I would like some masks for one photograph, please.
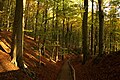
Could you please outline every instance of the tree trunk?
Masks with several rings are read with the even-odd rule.
[[[88,16],[88,0],[84,0],[84,7],[85,11],[83,16],[82,29],[82,47],[83,59],[83,63],[84,65],[87,59],[88,53],[88,28],[87,24]]]
[[[96,55],[98,43],[98,28],[96,26],[95,31],[95,38],[94,42],[95,40],[94,47],[94,55]]]
[[[37,35],[38,37],[37,33],[38,29],[38,21],[39,9],[39,2],[38,0],[37,7],[36,20],[35,28],[34,41],[38,40],[37,39]]]
[[[66,24],[67,29],[65,37],[65,47],[68,48],[69,40],[68,41],[69,37],[69,19],[68,17]]]
[[[25,19],[25,25],[24,29],[27,30],[28,28],[28,26],[29,16],[26,16],[30,14],[28,14],[29,12],[29,4],[30,4],[28,0],[26,3],[26,7],[25,16],[26,14]],[[25,35],[28,35],[28,32],[24,32]]]
[[[23,54],[23,39],[24,35],[23,28],[24,24],[23,20],[24,22],[23,8],[23,0],[16,0],[16,4],[15,15],[13,26],[13,41],[14,45],[13,52],[14,50],[12,62],[15,63],[17,62],[17,66],[22,69],[24,69]],[[24,4],[24,8],[25,10],[25,6]]]
[[[109,37],[110,35],[110,54],[112,51],[112,33],[111,31]]]
[[[56,42],[56,46],[58,42],[59,44],[59,40],[58,31],[59,33],[58,24],[58,3],[57,1],[56,10],[56,23],[55,24],[56,28],[55,26],[56,31],[56,35],[55,36],[56,41],[55,44]],[[58,61],[58,47],[57,45],[56,48],[56,54],[55,52],[56,56],[55,54],[55,60]]]
[[[99,55],[102,55],[103,53],[104,45],[103,47],[104,41],[104,31],[103,33],[104,29],[104,18],[102,6],[102,0],[98,0],[99,6]]]
[[[52,26],[52,31],[53,29],[52,34],[52,44],[54,44],[55,38],[54,40],[55,36],[55,23],[54,25],[55,21],[54,23],[55,13],[54,14],[55,10],[55,0],[54,2],[53,9],[53,13]],[[52,55],[52,59],[54,59],[54,54],[55,48],[53,46]]]
[[[54,39],[55,41],[54,37],[55,39],[55,23],[54,25],[55,21],[54,20],[55,16],[55,12],[54,14],[55,10],[55,2],[54,0],[53,12],[53,13],[52,26],[53,30],[52,35],[52,43],[54,43]]]
[[[94,18],[94,12],[93,7],[94,5],[93,4],[94,0],[92,0],[92,19],[91,32],[91,55],[93,55],[94,54],[93,49],[94,49],[93,44],[93,24],[94,20],[93,22]]]
[[[44,32],[43,45],[43,56],[45,53],[45,48],[46,38],[47,26],[47,19],[48,9],[47,11],[48,7],[48,4],[47,6],[48,2],[49,1],[45,0],[45,5],[46,3],[45,9],[45,13],[44,15],[43,13],[45,22],[44,25]]]
[[[65,7],[64,0],[63,1],[63,21],[62,28],[63,26],[62,35],[62,40],[63,38],[62,42],[62,46],[65,47],[65,13],[64,9]]]
[[[97,4],[96,7],[96,13],[95,17],[96,15],[95,22],[95,31],[94,38],[95,36],[94,43],[94,54],[95,56],[98,51],[98,33],[99,35],[98,30],[98,24],[97,26],[98,22],[98,13],[97,15],[98,9],[98,4],[96,3]]]
[[[3,0],[0,0],[0,11],[4,10],[3,9]],[[0,27],[2,27],[2,17],[0,17]],[[1,28],[0,30],[1,32]]]

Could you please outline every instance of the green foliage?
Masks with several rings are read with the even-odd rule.
[[[24,32],[29,32],[30,33],[34,31],[32,30],[24,30]]]
[[[24,29],[25,34],[26,34],[33,37],[38,36],[36,37],[40,36],[41,41],[43,41],[45,37],[46,41],[49,41],[53,43],[58,40],[61,47],[66,48],[79,48],[81,47],[82,39],[82,30],[81,25],[82,27],[83,14],[85,11],[83,8],[84,0],[27,0],[26,4],[25,19],[25,31]],[[111,9],[105,12],[104,11],[105,17],[105,23],[104,21],[105,28],[104,32],[106,35],[105,41],[106,40],[105,44],[107,44],[107,48],[109,48],[110,42],[110,33],[112,33],[112,38],[111,36],[112,41],[111,43],[119,42],[120,40],[120,31],[119,26],[120,24],[119,19],[116,18],[116,14],[118,10],[120,3],[120,1],[118,0],[112,0],[108,1],[103,1],[110,4],[107,6],[103,5],[104,9],[110,8]],[[3,27],[0,27],[1,30],[12,30],[13,23],[14,19],[15,7],[15,0],[5,0],[4,2],[4,6],[3,11],[0,11],[0,17],[3,19],[0,21]],[[91,20],[92,19],[91,10],[88,14],[88,30],[91,30],[91,26],[89,25],[93,24],[94,26],[94,35],[98,33],[95,33],[95,28],[99,26],[98,15],[99,15],[99,11],[97,9],[95,10],[94,11],[94,20],[92,23]],[[45,45],[48,46],[50,45],[53,46],[53,44],[50,44],[46,42]],[[95,7],[98,3],[97,0],[93,0],[95,1]],[[114,39],[115,36],[116,41],[112,40]],[[79,51],[73,51],[76,53]],[[47,14],[44,12],[47,11]],[[39,6],[38,4],[39,1]],[[97,32],[99,33],[98,30]],[[51,48],[50,51],[52,50]]]
[[[12,30],[12,27],[0,27],[0,29],[5,30],[7,29]]]

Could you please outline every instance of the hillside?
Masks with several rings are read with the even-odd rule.
[[[25,63],[28,67],[29,72],[31,72],[31,74],[28,74],[22,71],[17,67],[13,65],[10,61],[10,57],[9,52],[10,52],[11,36],[11,32],[9,32],[3,31],[5,32],[0,32],[0,73],[1,71],[0,75],[0,79],[9,80],[29,80],[33,79],[42,80],[56,80],[57,76],[59,72],[63,62],[59,62],[55,63],[56,62],[51,61],[47,58],[42,56],[40,57],[41,59],[42,64],[40,66],[39,63],[39,55],[36,49],[37,45],[31,37],[27,36],[25,36],[24,41],[24,59]],[[46,53],[48,52],[47,50]]]
[[[0,79],[9,80],[57,80],[59,73],[63,72],[62,71],[62,69],[61,69],[64,62],[68,59],[69,60],[70,58],[70,62],[75,70],[75,74],[76,80],[120,80],[120,51],[111,53],[111,54],[104,55],[100,58],[99,62],[93,58],[91,58],[87,61],[85,65],[82,65],[82,57],[78,54],[74,54],[66,55],[66,59],[63,61],[54,62],[56,61],[52,61],[47,57],[51,55],[50,51],[46,50],[46,58],[45,56],[41,56],[40,58],[38,51],[36,50],[37,48],[37,44],[38,43],[34,42],[33,38],[29,36],[25,36],[24,41],[24,59],[26,66],[27,64],[27,68],[26,70],[31,73],[28,73],[21,70],[17,67],[13,65],[10,61],[10,57],[9,52],[10,52],[11,36],[11,32],[9,32],[3,31],[5,32],[0,32]],[[67,68],[64,69],[64,67],[63,67],[63,71],[67,70]],[[39,64],[39,62],[40,60],[42,64]],[[71,71],[69,68],[69,72]],[[63,74],[64,75],[65,71]],[[67,66],[68,68],[68,65]]]
[[[75,68],[76,76],[76,80],[120,80],[120,51],[116,52],[114,52],[110,54],[106,55],[104,55],[101,59],[99,63],[98,64],[98,60],[97,62],[93,59],[88,60],[85,65],[82,65],[80,56],[77,55],[72,58],[71,62],[74,68]]]

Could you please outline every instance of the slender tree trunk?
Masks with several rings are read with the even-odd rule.
[[[63,28],[62,35],[63,43],[62,41],[62,46],[65,47],[65,14],[64,7],[65,9],[64,0],[63,1],[63,26],[62,24]]]
[[[67,24],[66,25],[67,29],[65,37],[65,45],[68,49],[69,39],[68,41],[69,37],[69,17],[67,20]]]
[[[65,14],[64,7],[65,9],[65,4],[64,0],[63,1],[63,19],[62,23],[63,21],[62,25],[63,29],[62,30],[62,46],[64,49],[65,45]],[[63,51],[62,60],[64,59],[64,53]]]
[[[104,49],[106,54],[107,50],[107,33],[105,33],[104,36],[105,47],[106,48]]]
[[[98,24],[97,26],[98,20],[98,13],[97,15],[98,9],[98,4],[96,2],[97,6],[96,4],[97,9],[96,7],[96,12],[95,25],[95,32],[94,37],[95,35],[94,43],[95,41],[94,46],[94,54],[95,56],[98,51]]]
[[[95,31],[95,38],[94,51],[94,55],[96,55],[98,42],[98,28],[96,26]]]
[[[54,14],[55,10],[55,0],[54,2],[53,10],[53,14],[52,25],[52,31],[53,29],[52,34],[52,44],[54,44],[55,38],[54,40],[55,36],[55,23],[54,25],[55,21],[54,23],[55,13]],[[52,58],[53,60],[54,58],[54,50],[55,48],[53,46]]]
[[[56,28],[56,37],[55,35],[56,41],[56,45],[58,45],[59,42],[58,39],[59,41],[58,37],[59,39],[58,34],[58,30],[59,32],[58,25],[58,3],[57,1],[56,10],[56,21],[55,26],[56,26],[55,30]],[[58,46],[55,46],[56,48],[56,56],[55,60],[58,61]]]
[[[110,35],[110,54],[112,50],[112,33],[110,33],[109,37]]]
[[[3,1],[5,0],[0,0],[0,11],[4,10],[3,9]],[[0,27],[2,27],[2,17],[0,17]],[[0,30],[1,32],[1,28]]]
[[[102,0],[98,0],[99,6],[99,55],[103,54],[104,45],[103,47],[104,41],[104,31],[103,33],[104,29],[104,18],[102,6]]]
[[[95,54],[94,53],[93,50],[94,49],[93,44],[94,46],[93,41],[93,34],[94,36],[93,31],[93,24],[94,20],[93,22],[94,18],[94,8],[93,10],[94,5],[93,4],[94,0],[92,0],[92,19],[91,32],[91,55]]]
[[[39,9],[39,2],[38,0],[37,7],[36,20],[35,28],[34,41],[38,40],[37,39],[37,35],[38,27],[38,21]]]
[[[10,7],[8,7],[8,11],[7,22],[7,26],[5,27],[9,28],[10,26],[10,20],[11,8],[12,7],[11,2],[13,1],[9,0],[8,0],[8,4],[6,4]],[[7,32],[9,29],[6,29]]]
[[[109,41],[110,47],[109,45],[110,49],[110,54],[112,51],[112,37],[113,35],[111,31],[110,30],[109,37]],[[113,27],[112,18],[112,14],[110,14],[110,27],[112,28]]]
[[[71,36],[72,38],[72,23],[70,26],[69,38],[69,47],[70,49],[72,44],[70,43],[72,43],[71,38],[72,40]],[[79,33],[79,31],[77,32]],[[77,35],[79,36],[79,34]],[[79,43],[79,42],[78,41],[78,43]]]
[[[47,8],[48,10],[48,5],[46,4],[48,4],[47,0],[45,0],[46,5],[45,8],[46,6],[45,10],[45,14],[44,15],[43,13],[45,22],[44,25],[44,32],[43,45],[43,56],[45,53],[45,48],[46,38],[47,26],[47,16],[48,12]]]
[[[83,16],[82,29],[82,47],[83,59],[83,63],[84,65],[87,59],[88,53],[88,28],[87,24],[88,16],[88,0],[84,0],[84,7],[85,11]]]
[[[29,1],[27,1],[26,3],[26,7],[25,16],[26,14],[25,19],[25,25],[24,29],[26,29],[27,31],[28,27],[28,23],[29,15],[28,17],[29,9]],[[28,35],[27,32],[24,32],[24,34]]]
[[[54,43],[55,39],[54,40],[55,36],[55,21],[54,20],[55,16],[55,12],[54,14],[55,10],[55,0],[54,3],[53,10],[53,14],[52,25],[53,29],[52,36],[52,40],[53,38],[52,43]]]

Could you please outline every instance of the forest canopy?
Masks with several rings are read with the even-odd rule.
[[[59,49],[56,55],[60,54],[61,55],[65,54],[63,53],[64,49],[70,53],[75,53],[77,54],[84,53],[85,49],[87,52],[86,53],[96,54],[106,52],[104,53],[109,53],[113,51],[117,51],[120,50],[120,26],[119,28],[120,22],[120,1],[118,0],[101,0],[103,1],[97,0],[47,0],[23,0],[24,3],[21,4],[22,8],[18,5],[17,4],[17,0],[0,0],[0,30],[2,31],[6,30],[7,31],[11,31],[14,33],[13,29],[17,29],[19,23],[15,23],[15,16],[17,16],[20,14],[15,14],[16,10],[16,9],[23,13],[20,13],[22,18],[24,18],[22,24],[21,22],[24,31],[21,32],[27,35],[33,37],[36,42],[40,45],[41,44],[45,47],[43,48],[50,50],[52,54],[52,49],[48,48],[50,46],[56,46],[61,49]],[[16,7],[19,6],[22,10],[18,10],[20,9]],[[19,21],[20,19],[20,15],[18,19]],[[40,43],[39,39],[40,40],[42,41]]]

